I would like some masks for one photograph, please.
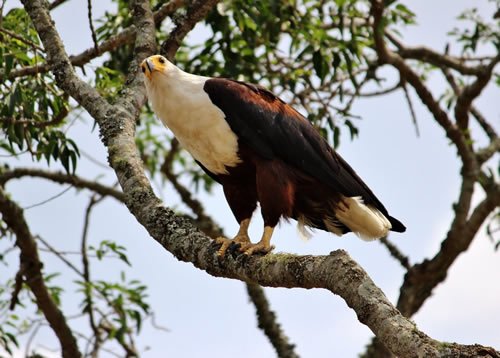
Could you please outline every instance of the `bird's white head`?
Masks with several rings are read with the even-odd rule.
[[[163,56],[159,55],[153,55],[143,60],[140,66],[141,70],[145,77],[145,82],[152,81],[159,75],[168,75],[171,73],[175,72],[179,69],[169,61]]]

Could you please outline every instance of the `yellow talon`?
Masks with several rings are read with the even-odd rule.
[[[233,239],[229,239],[224,237],[219,237],[215,239],[216,243],[221,244],[221,246],[217,252],[218,256],[224,256],[228,248],[233,244],[239,244],[240,246],[238,250],[243,253],[247,255],[252,255],[256,253],[261,253],[266,254],[275,248],[270,243],[274,228],[267,226],[264,228],[264,232],[261,239],[258,243],[252,244],[247,232],[250,221],[250,219],[246,219],[241,222],[239,231],[237,235]]]
[[[215,239],[216,243],[221,244],[221,248],[217,251],[218,256],[224,256],[226,251],[232,243],[239,244],[242,246],[251,243],[248,234],[248,227],[250,223],[250,219],[246,219],[241,222],[239,230],[237,234],[233,239],[229,239],[224,237],[219,237]]]
[[[249,243],[240,247],[240,251],[247,255],[251,255],[255,253],[261,253],[266,254],[274,249],[274,245],[270,245],[271,238],[274,230],[274,228],[267,226],[264,229],[263,236],[259,242],[255,244]]]

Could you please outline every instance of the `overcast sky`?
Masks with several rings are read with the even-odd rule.
[[[151,239],[124,206],[111,199],[107,199],[93,211],[89,240],[94,244],[104,239],[114,240],[127,247],[133,267],[127,275],[141,280],[149,286],[149,299],[159,324],[168,328],[169,332],[158,331],[146,324],[137,342],[140,350],[150,349],[143,357],[273,357],[276,353],[258,328],[253,307],[248,300],[244,284],[238,281],[213,277],[189,264],[180,262]],[[460,162],[441,129],[422,105],[415,106],[421,134],[417,139],[403,94],[399,93],[358,102],[352,110],[364,119],[358,122],[360,138],[351,143],[345,132],[339,152],[369,185],[393,215],[405,223],[408,229],[405,234],[392,234],[390,239],[415,262],[434,255],[447,231],[453,214],[451,205],[458,195]],[[482,230],[467,253],[457,260],[450,270],[446,282],[434,289],[434,294],[413,318],[421,330],[438,340],[490,345],[500,349],[500,332],[497,327],[500,316],[500,256]],[[284,329],[302,357],[354,357],[363,350],[373,333],[358,321],[354,313],[341,298],[323,290],[285,289],[265,289],[271,305]],[[350,234],[340,238],[318,231],[309,242],[301,241],[293,224],[283,224],[272,236],[276,251],[303,254],[325,254],[336,249],[344,249],[359,262],[393,303],[397,300],[404,272],[379,242],[367,243]],[[56,246],[67,250],[79,250],[83,214],[90,193],[72,189],[58,199],[25,212],[32,231]],[[441,51],[460,9],[478,5],[484,14],[493,14],[491,2],[470,0],[407,1],[417,14],[418,26],[404,32],[404,42],[411,44],[424,44]],[[73,0],[52,12],[69,54],[77,53],[92,46],[86,16],[86,1]],[[7,184],[12,197],[24,207],[43,200],[61,191],[63,187],[40,180],[24,179]],[[96,131],[90,132],[93,120],[86,116],[70,128],[69,134],[85,152],[105,163],[107,155]],[[236,232],[237,226],[219,188],[211,195],[199,194],[208,211],[230,233]],[[477,106],[499,127],[499,90],[490,85]],[[117,278],[123,266],[115,262],[92,266],[92,278]],[[83,156],[78,165],[78,174],[92,180],[103,170]],[[46,272],[66,271],[66,267],[52,255],[42,254]],[[68,294],[64,299],[65,313],[73,314],[79,311],[76,295]],[[50,330],[45,328],[39,333],[44,347],[54,348],[58,346]],[[178,196],[170,189],[156,192],[170,206],[179,204]],[[249,234],[255,241],[261,236],[262,224],[258,211]],[[93,1],[94,17],[100,17],[109,5],[108,1]],[[69,290],[75,277],[63,276],[55,281]],[[10,162],[21,167],[31,165],[28,156]],[[102,182],[114,183],[116,179],[112,170],[107,170]],[[17,257],[13,257],[7,273],[13,276],[17,265]],[[191,39],[195,41],[203,35],[203,27],[198,26]],[[431,86],[437,94],[441,85],[436,81]],[[11,0],[6,6],[17,4]]]

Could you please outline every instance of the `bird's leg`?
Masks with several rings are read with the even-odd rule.
[[[250,239],[248,235],[248,229],[250,222],[250,218],[241,221],[239,231],[233,239],[229,239],[224,237],[220,237],[216,238],[215,242],[222,245],[218,251],[218,256],[224,256],[226,251],[232,243],[239,244],[242,246],[249,244],[251,244]]]
[[[265,226],[263,235],[260,241],[254,244],[250,242],[246,244],[242,244],[239,250],[243,252],[247,255],[251,255],[258,252],[266,254],[267,253],[274,249],[274,246],[270,245],[271,238],[274,230],[274,227],[269,226]]]

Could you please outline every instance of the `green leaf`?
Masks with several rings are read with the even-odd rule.
[[[4,72],[6,77],[9,75],[13,67],[14,63],[14,57],[12,54],[8,54],[4,56],[5,63]]]
[[[323,69],[324,71],[323,62],[323,57],[320,50],[316,50],[313,54],[313,58],[312,59],[314,68],[318,77],[322,80],[324,79],[324,74],[325,76]]]

